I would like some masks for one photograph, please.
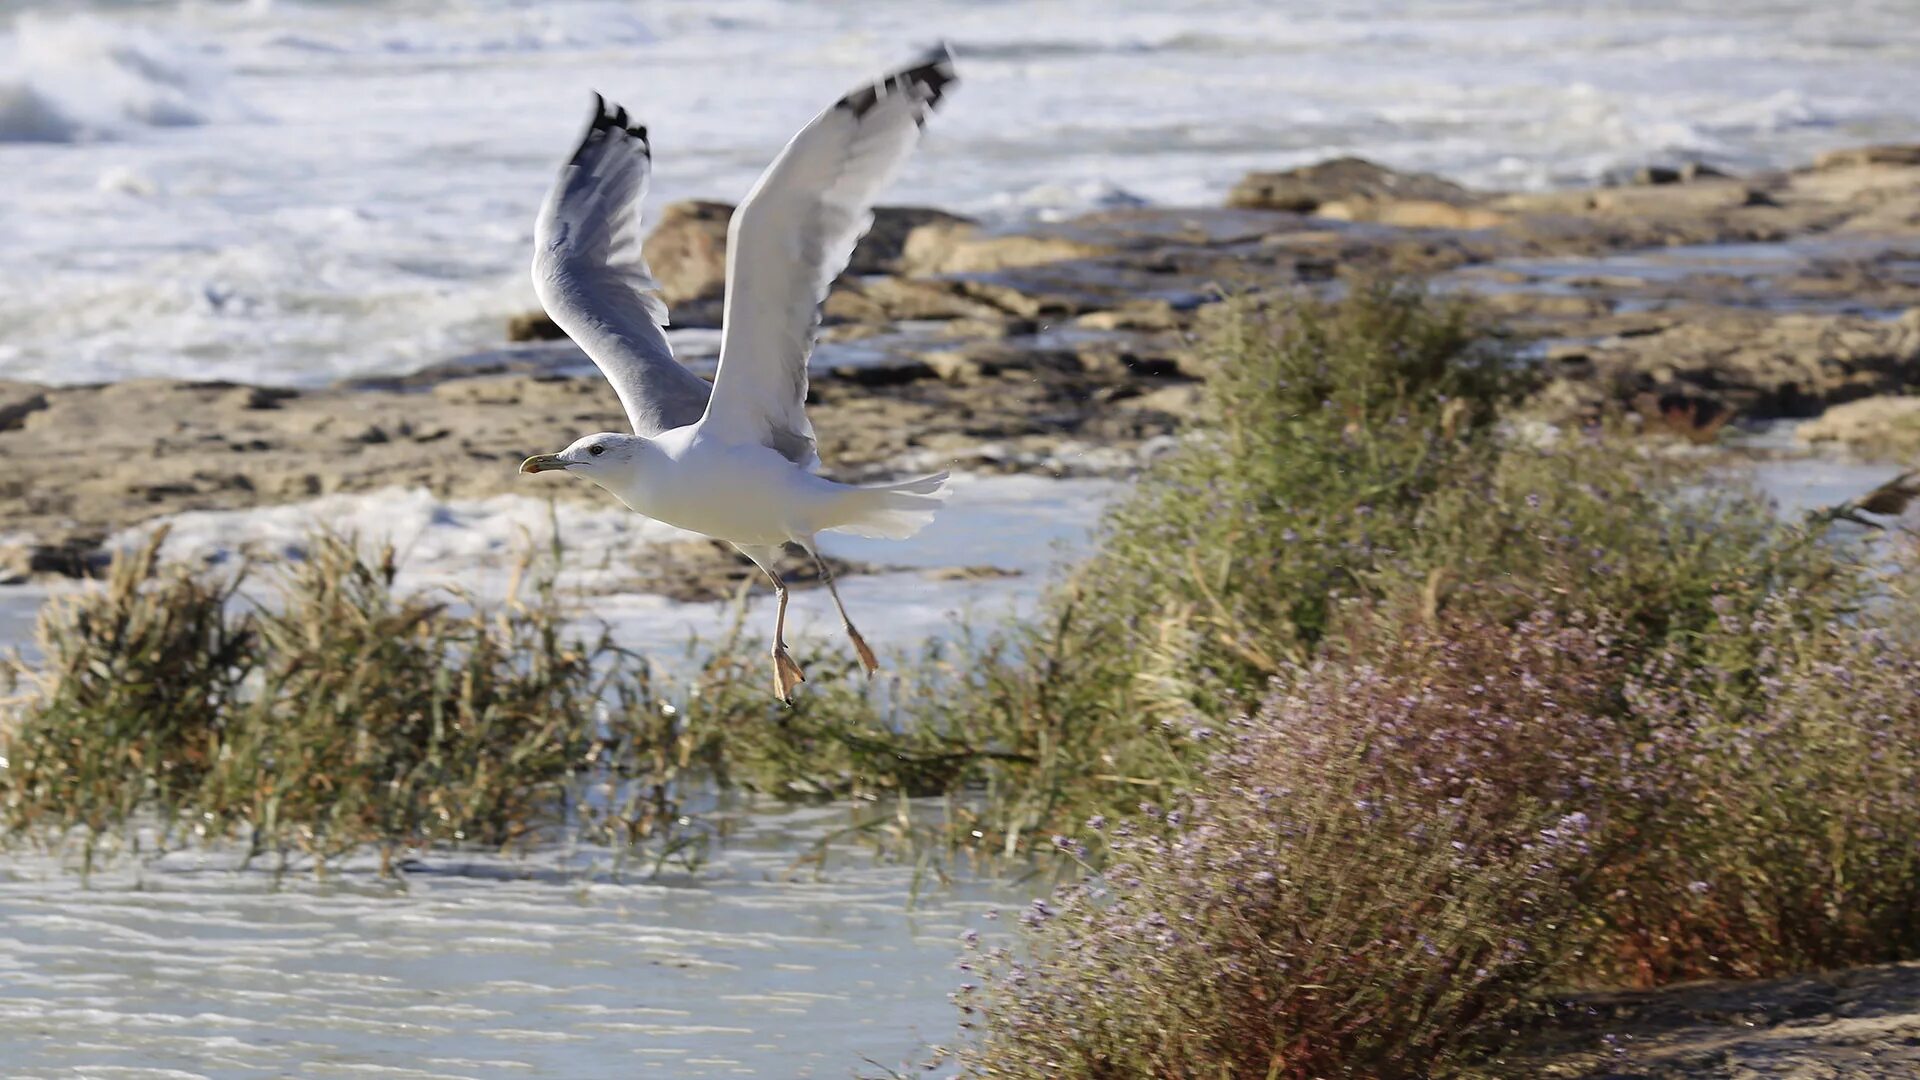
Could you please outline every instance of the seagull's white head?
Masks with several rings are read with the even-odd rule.
[[[561,470],[581,475],[602,484],[607,476],[634,470],[649,444],[646,439],[635,435],[604,432],[581,437],[560,453],[539,455],[527,458],[520,467],[521,474]]]

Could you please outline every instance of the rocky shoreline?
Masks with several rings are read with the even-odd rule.
[[[1648,418],[1710,427],[1734,418],[1824,417],[1805,432],[1867,453],[1912,454],[1920,444],[1920,400],[1898,396],[1920,385],[1920,146],[1839,151],[1796,171],[1733,178],[1698,168],[1646,170],[1622,186],[1538,194],[1477,193],[1435,177],[1396,173],[1353,158],[1245,179],[1224,208],[1128,208],[1002,231],[932,209],[885,209],[830,299],[814,368],[812,411],[829,473],[852,480],[936,467],[1065,475],[1127,472],[1193,409],[1206,366],[1191,346],[1195,322],[1224,294],[1335,287],[1343,273],[1390,269],[1428,276],[1438,288],[1474,292],[1553,378],[1534,405],[1545,419],[1577,422],[1619,405]],[[0,452],[10,465],[0,491],[0,579],[89,574],[104,562],[103,540],[119,529],[178,511],[235,508],[396,486],[423,487],[447,498],[522,493],[589,499],[585,485],[547,484],[515,474],[518,459],[622,422],[615,399],[578,351],[537,314],[510,319],[500,348],[403,377],[298,389],[147,379],[72,388],[0,382]],[[710,370],[724,248],[725,204],[691,203],[666,207],[646,249],[674,310],[676,346],[695,367]]]

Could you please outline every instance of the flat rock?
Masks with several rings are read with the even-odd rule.
[[[906,272],[918,275],[984,273],[1109,254],[1112,248],[1062,235],[1044,234],[993,235],[969,224],[928,226],[914,230],[907,239],[901,261]]]
[[[1838,149],[1821,154],[1815,161],[1813,168],[1817,170],[1829,170],[1881,165],[1906,166],[1920,166],[1920,144],[1886,144],[1880,145]]]
[[[1734,309],[1701,310],[1647,332],[1597,341],[1579,351],[1609,399],[1628,402],[1647,394],[1677,394],[1743,415],[1759,417],[1810,417],[1837,403],[1920,387],[1920,309],[1892,321],[1849,315],[1784,314]]]
[[[1799,440],[1810,444],[1838,443],[1863,456],[1903,461],[1912,460],[1920,450],[1920,396],[1887,395],[1866,398],[1834,406],[1818,417],[1800,425],[1795,433]]]
[[[1744,982],[1704,982],[1642,992],[1592,992],[1573,996],[1497,1062],[1465,1071],[1472,1080],[1517,1080],[1551,1076],[1563,1080],[1751,1080],[1758,1077],[1847,1080],[1901,1080],[1920,1075],[1920,966],[1912,963],[1867,967],[1790,978]]]

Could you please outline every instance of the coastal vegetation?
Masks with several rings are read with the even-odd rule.
[[[1398,281],[1357,279],[1337,302],[1268,294],[1211,306],[1198,333],[1204,400],[1196,421],[1107,516],[1092,556],[1053,587],[1035,617],[930,648],[880,685],[833,656],[801,657],[811,680],[791,711],[769,700],[757,649],[732,640],[679,667],[660,666],[572,619],[552,583],[564,551],[529,552],[504,601],[398,588],[394,553],[340,536],[315,536],[300,559],[192,569],[160,561],[161,534],[117,559],[105,584],[48,605],[33,662],[17,662],[0,748],[0,835],[91,863],[116,850],[238,843],[249,856],[318,866],[371,846],[389,871],[410,854],[452,844],[514,850],[559,840],[598,846],[634,870],[696,860],[718,824],[688,811],[689,795],[719,787],[779,800],[850,800],[870,834],[1015,865],[1038,859],[1066,883],[1023,914],[1016,942],[971,945],[956,1067],[985,1077],[1432,1076],[1490,1056],[1564,987],[1765,975],[1920,954],[1920,642],[1906,613],[1906,554],[1852,525],[1905,499],[1900,488],[1794,521],[1681,445],[1643,437],[1623,423],[1552,427],[1525,418],[1534,377],[1475,308]]]

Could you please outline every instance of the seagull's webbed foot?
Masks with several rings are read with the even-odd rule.
[[[793,660],[784,644],[775,643],[770,652],[774,663],[774,685],[776,696],[784,703],[791,706],[793,689],[799,683],[805,681],[804,673],[797,663]]]
[[[845,628],[851,642],[867,675],[871,677],[878,671],[879,665],[875,655],[862,636],[849,622]]]

